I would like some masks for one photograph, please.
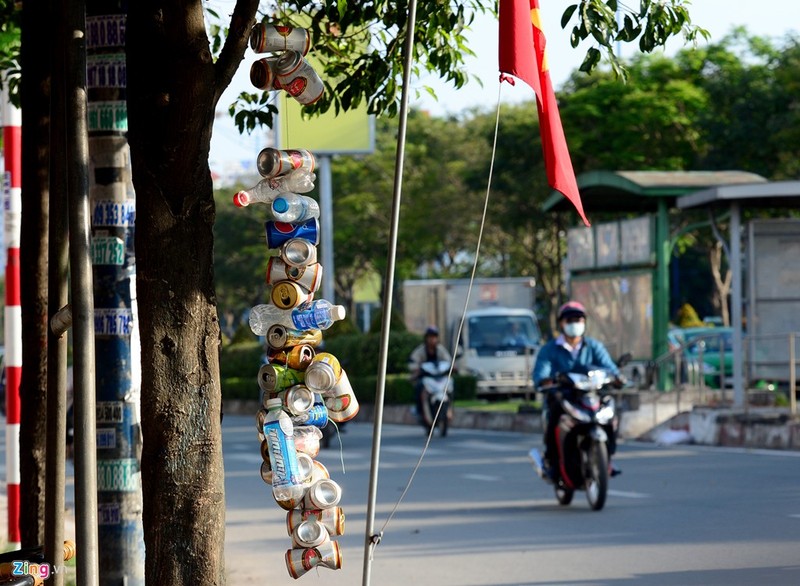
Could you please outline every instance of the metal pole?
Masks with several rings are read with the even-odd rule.
[[[93,281],[90,254],[89,171],[86,72],[85,5],[84,0],[75,0],[67,3],[67,40],[66,95],[67,99],[66,132],[68,138],[69,230],[73,332],[75,455],[76,543],[78,549],[76,578],[78,586],[97,586],[99,582],[97,519],[97,482],[96,455],[94,329]]]
[[[9,547],[16,550],[21,545],[20,516],[20,432],[21,408],[19,391],[22,372],[22,336],[20,268],[21,206],[21,111],[10,103],[6,84],[2,100],[2,116],[5,164],[3,183],[5,206],[5,240],[7,252],[7,261],[5,271],[5,310],[4,315],[6,390],[6,460],[8,535]]]
[[[322,297],[333,303],[335,296],[334,284],[333,235],[332,183],[331,166],[331,156],[326,154],[318,158],[319,165],[320,207],[321,253],[321,263],[323,268],[322,279]]]
[[[374,423],[366,524],[362,586],[370,586],[371,566],[373,551],[380,541],[381,536],[374,533],[374,525],[377,489],[382,423],[392,306],[400,208],[406,132],[408,113],[408,96],[413,56],[417,0],[410,0],[406,34],[404,71],[400,110],[395,167],[394,185],[387,266],[383,294],[383,309],[377,385],[376,389]]]
[[[66,436],[67,337],[61,329],[57,333],[51,326],[48,330],[47,368],[47,413],[45,507],[45,558],[49,563],[60,565],[63,560],[66,458],[65,440]],[[63,48],[65,41],[62,28],[58,26],[57,39],[53,49],[53,67],[51,99],[51,157],[49,219],[48,314],[50,320],[68,302],[68,241],[67,195],[68,191],[65,124],[64,58]],[[51,577],[53,586],[64,586],[64,572],[54,572]]]
[[[789,367],[790,365],[789,380],[790,410],[793,415],[797,414],[796,380],[796,341],[795,334],[793,331],[789,336]]]
[[[740,205],[734,201],[731,205],[730,243],[730,262],[732,277],[732,305],[731,309],[732,343],[732,371],[734,394],[734,407],[742,407],[744,403],[744,390],[742,352],[743,347],[742,328],[742,277]],[[720,368],[724,369],[724,364],[720,364]]]

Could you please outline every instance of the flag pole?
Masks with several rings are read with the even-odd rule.
[[[372,556],[375,548],[381,540],[381,535],[374,533],[376,500],[383,412],[389,339],[391,320],[399,220],[406,132],[408,113],[408,94],[412,64],[417,1],[410,0],[409,4],[405,48],[405,57],[397,143],[390,233],[386,272],[383,290],[383,310],[380,347],[375,399],[374,422],[366,523],[362,586],[370,586]]]

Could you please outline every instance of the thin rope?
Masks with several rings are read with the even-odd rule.
[[[488,207],[496,152],[499,124],[502,83],[499,83],[496,113],[496,119],[489,172],[483,209],[476,247],[475,257],[471,273],[464,306],[453,344],[449,371],[447,377],[447,386],[451,380],[456,358],[456,350],[459,344],[467,310],[470,299],[478,263]],[[382,535],[397,511],[409,490],[426,454],[437,425],[438,420],[441,415],[444,402],[440,402],[427,437],[425,444],[417,462],[413,469],[405,487],[379,532]]]

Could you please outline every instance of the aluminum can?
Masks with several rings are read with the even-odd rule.
[[[315,355],[315,351],[313,347],[307,344],[303,344],[294,346],[289,349],[277,349],[269,348],[267,355],[270,363],[284,365],[292,369],[304,371],[312,361]]]
[[[299,416],[307,413],[315,406],[314,403],[315,400],[314,393],[307,388],[304,384],[298,384],[290,387],[284,391],[277,393],[283,402],[284,409],[294,416]]]
[[[309,478],[307,478],[305,482],[310,485],[322,479],[330,479],[330,474],[327,468],[322,463],[317,460],[313,460],[313,467],[312,472]]]
[[[310,241],[315,245],[319,244],[319,223],[317,218],[312,218],[302,223],[294,224],[270,220],[265,223],[266,240],[268,248],[273,249],[279,248],[287,241],[294,238],[301,238]]]
[[[292,309],[308,301],[312,298],[312,294],[296,282],[288,280],[284,280],[273,284],[271,294],[271,299],[273,304],[281,309]]]
[[[314,171],[317,165],[315,156],[308,149],[286,149],[284,150],[268,147],[259,152],[256,163],[259,174],[267,178],[272,178],[287,174],[296,169],[303,168],[310,172]]]
[[[325,352],[321,352],[316,355],[306,370],[306,380],[311,383],[306,385],[313,391],[324,395],[329,393],[340,379],[342,370],[339,360],[332,354]]]
[[[298,425],[307,425],[322,428],[327,425],[329,416],[327,407],[323,404],[317,404],[312,406],[309,410],[292,418],[293,422]]]
[[[327,509],[337,506],[341,498],[341,489],[337,482],[330,479],[322,479],[311,485],[307,490],[303,500],[303,504],[306,509]]]
[[[287,513],[287,530],[290,536],[296,527],[302,522],[311,519],[315,519],[324,525],[331,536],[343,535],[345,528],[345,516],[342,508],[337,506],[326,509],[295,509]]]
[[[324,85],[320,77],[299,51],[284,51],[278,60],[276,67],[278,79],[283,89],[300,103],[304,105],[309,105],[318,101],[324,93]]]
[[[266,283],[270,285],[275,285],[279,282],[285,280],[290,280],[296,282],[309,292],[316,292],[321,285],[322,279],[322,266],[318,263],[311,264],[307,266],[295,266],[287,265],[281,258],[272,256],[269,259],[266,270]]]
[[[315,348],[322,343],[322,331],[317,329],[304,331],[291,329],[279,324],[275,324],[268,329],[266,336],[266,341],[269,347],[273,349],[281,349],[301,345],[307,345]],[[305,377],[303,373],[303,377],[299,382],[303,382]]]
[[[260,389],[267,393],[276,393],[296,384],[304,382],[304,372],[292,369],[283,365],[275,364],[264,364],[259,370],[257,378]]]
[[[317,547],[330,540],[330,536],[326,527],[315,518],[309,518],[296,526],[292,533],[292,544],[293,548],[310,548]]]
[[[257,88],[265,91],[282,90],[280,83],[277,78],[276,66],[278,57],[269,57],[260,59],[252,63],[250,70],[250,82]]]
[[[315,567],[325,567],[333,570],[340,569],[342,565],[342,556],[338,542],[334,540],[329,540],[315,548],[294,548],[286,551],[285,558],[288,572],[296,580]]]
[[[251,30],[249,42],[252,50],[257,53],[280,52],[289,50],[296,51],[304,55],[308,54],[311,44],[310,32],[306,29],[263,23],[258,23]]]
[[[316,263],[317,257],[317,247],[311,242],[302,238],[291,238],[282,245],[280,249],[280,257],[286,265],[296,267],[304,267]]]
[[[328,394],[325,398],[325,404],[328,410],[328,418],[337,423],[341,423],[354,418],[358,413],[360,406],[346,373],[343,369],[338,382]]]

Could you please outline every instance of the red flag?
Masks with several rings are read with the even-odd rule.
[[[538,0],[500,0],[499,15],[499,69],[501,73],[501,81],[508,81],[513,84],[513,80],[502,74],[510,74],[523,80],[533,89],[536,95],[544,160],[549,184],[564,195],[575,207],[586,226],[590,225],[584,213],[550,77],[545,51],[546,41],[541,25]]]

